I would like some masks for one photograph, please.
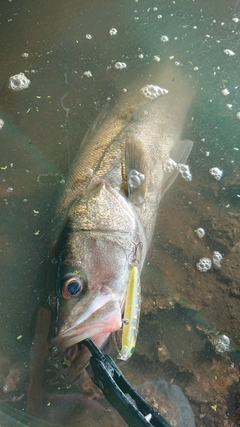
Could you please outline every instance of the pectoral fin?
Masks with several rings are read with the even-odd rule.
[[[178,175],[178,169],[175,165],[179,164],[184,164],[186,161],[191,151],[193,146],[193,142],[190,140],[181,140],[176,144],[174,148],[170,154],[170,159],[167,159],[166,163],[163,165],[163,169],[165,169],[165,174],[163,179],[162,192],[162,196],[165,194],[172,184]]]
[[[146,188],[147,166],[146,157],[142,141],[134,135],[129,134],[126,138],[125,147],[125,171],[126,191],[129,198],[134,198],[139,197],[143,198],[145,193]]]

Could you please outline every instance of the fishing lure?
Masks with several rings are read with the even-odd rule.
[[[128,286],[126,300],[123,322],[122,333],[122,348],[117,357],[117,358],[125,361],[129,359],[132,355],[134,351],[136,343],[137,336],[140,317],[141,295],[141,289],[139,277],[139,272],[138,267],[134,266],[131,271]]]

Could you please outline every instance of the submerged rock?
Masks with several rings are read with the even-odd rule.
[[[144,383],[144,385],[138,388],[139,393],[174,427],[194,427],[195,425],[194,417],[193,412],[187,398],[186,397],[180,387],[175,384],[170,384],[164,380],[160,380],[158,381],[153,381]]]

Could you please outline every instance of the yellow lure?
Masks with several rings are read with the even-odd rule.
[[[140,318],[141,294],[141,290],[138,267],[134,266],[131,271],[128,285],[126,301],[124,315],[122,333],[122,348],[120,352],[117,357],[122,360],[126,361],[131,357],[133,353],[135,348],[138,331],[139,322]]]

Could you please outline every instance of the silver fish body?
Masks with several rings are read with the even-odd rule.
[[[153,234],[159,201],[177,175],[177,170],[168,175],[164,170],[164,162],[170,158],[183,164],[192,149],[191,141],[180,141],[181,133],[193,94],[191,87],[176,68],[167,67],[161,72],[157,67],[148,74],[138,79],[111,110],[102,112],[82,142],[76,159],[73,163],[59,209],[60,216],[64,219],[55,247],[58,260],[57,273],[57,286],[59,297],[59,305],[57,335],[51,343],[55,353],[63,352],[67,349],[72,348],[83,339],[91,338],[100,348],[112,332],[121,328],[121,318],[124,307],[127,285],[132,267],[137,264],[141,271]],[[89,354],[86,350],[71,351],[71,359],[78,371],[88,363]],[[169,90],[154,99],[146,97],[141,89],[150,83]]]

